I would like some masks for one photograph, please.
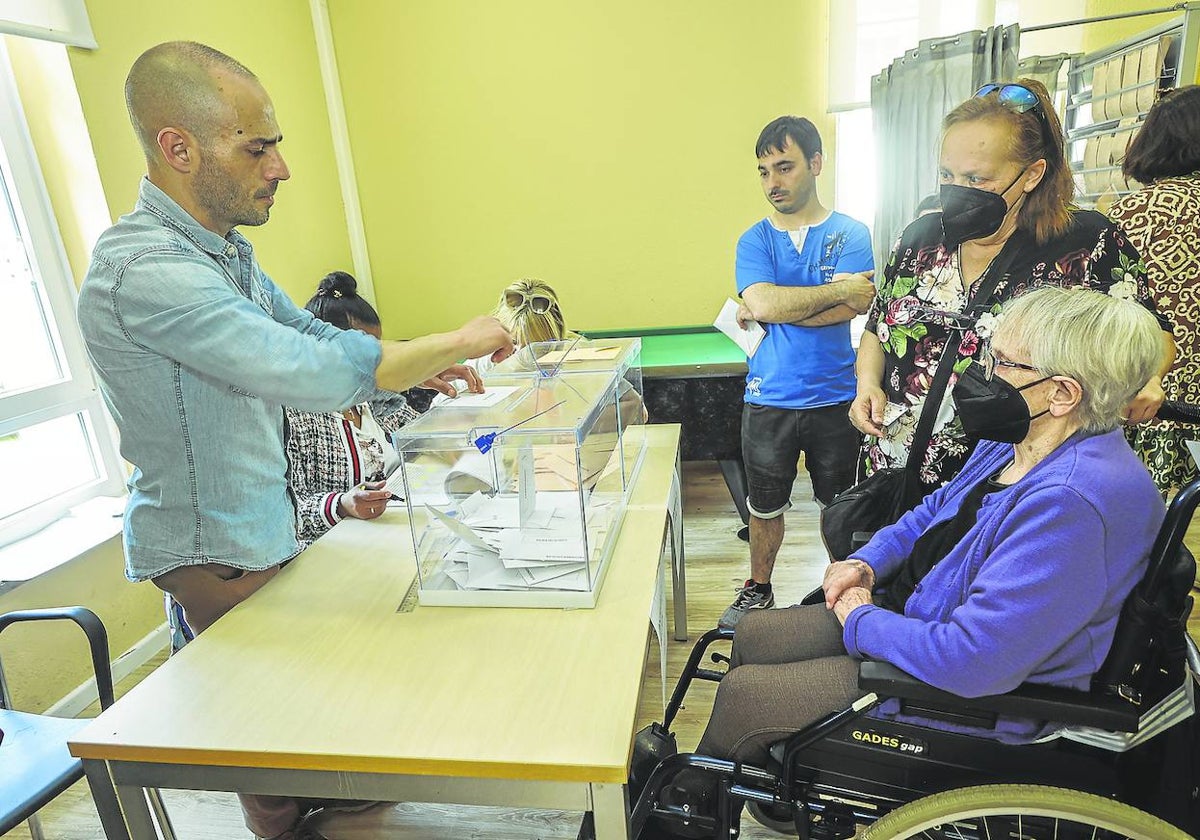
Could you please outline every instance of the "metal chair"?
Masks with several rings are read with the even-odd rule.
[[[82,762],[70,755],[66,742],[87,723],[88,719],[62,718],[14,710],[4,673],[0,666],[0,836],[26,820],[33,840],[45,840],[36,812],[83,777]],[[107,633],[99,617],[83,606],[16,611],[0,615],[0,632],[12,624],[30,621],[71,620],[82,629],[88,640],[101,708],[106,710],[114,701],[113,681],[108,656]],[[175,840],[174,831],[157,790],[147,790],[147,798],[165,840]]]

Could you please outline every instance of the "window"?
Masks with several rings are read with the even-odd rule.
[[[75,288],[12,77],[7,51],[0,42],[0,545],[21,538],[62,515],[70,507],[95,496],[122,493],[122,470],[114,444],[114,436],[89,367],[74,315]]]

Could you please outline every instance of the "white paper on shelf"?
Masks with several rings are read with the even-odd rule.
[[[455,409],[488,407],[500,403],[513,393],[519,390],[521,386],[496,386],[487,388],[482,394],[475,394],[461,390],[457,396],[437,403],[438,407],[443,408]]]
[[[766,334],[765,329],[756,321],[750,321],[744,330],[738,323],[736,316],[739,304],[730,298],[725,303],[713,324],[717,329],[728,337],[743,350],[747,357],[753,356]]]

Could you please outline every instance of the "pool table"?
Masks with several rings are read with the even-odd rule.
[[[740,431],[746,371],[746,358],[739,347],[711,326],[665,328],[583,331],[591,339],[637,336],[642,338],[641,361],[645,402],[651,423],[678,423],[682,425],[681,456],[683,460],[717,460],[743,523],[748,524],[744,465],[741,458]]]

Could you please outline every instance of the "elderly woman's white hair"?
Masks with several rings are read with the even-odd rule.
[[[1162,360],[1164,348],[1161,328],[1152,314],[1139,304],[1091,290],[1047,287],[1034,289],[1006,303],[992,339],[1001,341],[1008,352],[1019,358],[1027,353],[1030,363],[1045,375],[1069,376],[1081,384],[1082,396],[1078,412],[1082,430],[1095,433],[1111,430],[1122,423],[1124,409],[1157,370]]]

